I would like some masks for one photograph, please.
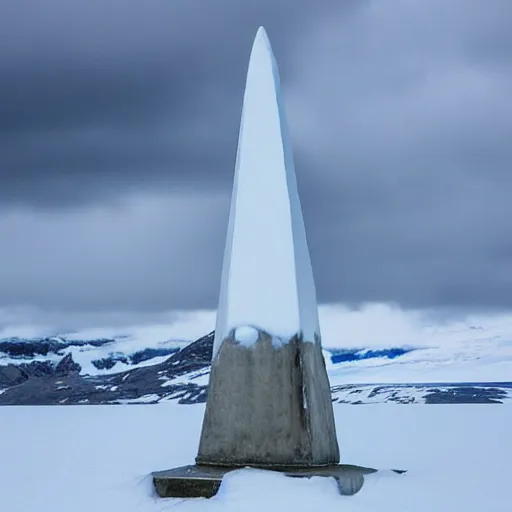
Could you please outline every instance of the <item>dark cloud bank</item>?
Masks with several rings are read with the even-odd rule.
[[[0,307],[21,304],[69,310],[153,310],[215,307],[246,66],[252,39],[259,24],[267,27],[280,67],[295,150],[298,175],[320,301],[325,302],[392,301],[404,307],[512,308],[512,102],[512,4],[508,1],[355,1],[148,1],[117,0],[81,2],[12,0],[0,4]]]

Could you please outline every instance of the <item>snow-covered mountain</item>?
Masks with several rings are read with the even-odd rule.
[[[86,339],[78,333],[51,337],[26,339],[13,337],[0,339],[0,404],[101,403],[151,403],[174,400],[185,404],[205,401],[213,339],[212,333],[194,342],[122,335]],[[464,332],[454,332],[452,341],[436,345],[399,344],[395,346],[347,347],[326,347],[324,353],[335,402],[349,403],[396,402],[400,403],[479,402],[502,402],[512,398],[512,337],[489,330],[469,328]]]
[[[175,340],[144,340],[143,344],[136,336],[126,334],[109,337],[92,338],[86,339],[76,334],[66,334],[57,336],[37,338],[22,338],[18,337],[0,338],[0,365],[4,366],[10,364],[18,366],[34,363],[55,367],[64,356],[71,355],[74,361],[80,365],[80,374],[85,375],[101,375],[115,373],[138,367],[155,364],[164,360],[187,345],[191,341]]]

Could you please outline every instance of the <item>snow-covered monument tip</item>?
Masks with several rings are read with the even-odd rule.
[[[354,494],[362,487],[364,474],[375,470],[339,464],[339,455],[329,382],[322,353],[315,288],[280,88],[279,75],[270,44],[264,29],[260,27],[253,44],[246,82],[222,275],[208,396],[196,464],[152,474],[158,495],[168,497],[210,497],[215,494],[225,473],[241,467],[249,466],[281,471],[291,476],[335,476],[342,494]]]

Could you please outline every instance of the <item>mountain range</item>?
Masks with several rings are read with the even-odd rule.
[[[0,339],[0,405],[99,404],[148,403],[171,401],[185,404],[205,402],[211,361],[214,332],[191,343],[180,340],[166,340],[141,349],[128,335],[95,339],[79,339],[75,336],[61,336],[25,339],[16,337]],[[503,403],[512,399],[512,379],[481,379],[477,369],[486,368],[481,376],[487,376],[491,369],[499,377],[506,375],[512,360],[511,345],[500,340],[486,340],[488,353],[484,354],[480,345],[472,339],[471,349],[461,353],[460,346],[446,348],[405,346],[382,348],[324,348],[324,355],[332,387],[333,402],[357,404],[387,402],[404,403]],[[473,379],[457,380],[458,375],[473,375]],[[431,379],[439,375],[447,377],[443,379]]]

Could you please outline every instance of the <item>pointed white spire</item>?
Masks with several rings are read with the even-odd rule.
[[[264,29],[260,27],[253,46],[247,76],[223,269],[212,365],[203,427],[196,463],[209,465],[310,467],[339,463],[339,455],[329,383],[320,343],[315,289],[282,101],[277,67]]]
[[[314,341],[319,334],[316,294],[297,186],[291,146],[281,97],[279,73],[265,29],[260,26],[253,44],[247,76],[239,138],[228,231],[223,266],[214,348],[214,358],[223,341],[233,329],[241,327],[247,343],[247,326],[261,329],[276,337],[287,339],[301,333],[304,341]]]

